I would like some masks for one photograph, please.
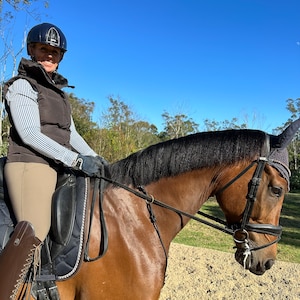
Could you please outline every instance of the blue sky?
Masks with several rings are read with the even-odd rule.
[[[49,9],[44,9],[41,4],[38,9],[46,15],[40,21],[54,23],[62,29],[68,40],[68,51],[58,70],[77,88],[71,90],[76,96],[96,103],[95,119],[109,106],[108,96],[112,95],[124,101],[138,117],[162,129],[162,114],[165,110],[171,114],[184,113],[198,123],[201,131],[205,119],[217,121],[230,120],[236,116],[242,123],[247,117],[249,127],[262,129],[269,132],[286,122],[290,115],[286,107],[287,98],[296,99],[300,97],[300,0],[293,0],[149,0],[71,1],[49,0]],[[14,26],[15,39],[24,32],[24,28],[34,26],[37,22],[29,18],[19,16]]]

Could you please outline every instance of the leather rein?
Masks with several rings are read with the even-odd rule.
[[[151,204],[153,204],[172,211],[180,215],[184,216],[228,234],[232,235],[235,242],[240,245],[240,248],[244,249],[244,253],[245,257],[251,254],[251,251],[256,251],[270,246],[276,243],[281,239],[282,227],[269,224],[251,224],[249,222],[262,176],[263,171],[268,160],[266,157],[261,157],[252,162],[244,169],[220,189],[216,193],[216,195],[220,194],[252,168],[256,163],[257,165],[252,177],[246,198],[247,200],[241,223],[235,224],[228,226],[227,222],[219,218],[212,216],[200,211],[196,212],[200,217],[188,213],[171,206],[161,201],[156,199],[151,195],[146,192],[145,188],[141,186],[137,187],[138,190],[129,187],[119,182],[113,180],[102,175],[96,178],[96,182],[101,185],[100,194],[100,201],[101,207],[103,200],[103,182],[105,181],[126,190],[140,198],[146,201],[148,210],[150,214],[150,219],[154,226],[162,244],[165,254],[166,254],[165,248],[162,242],[158,228],[155,222],[155,217],[151,208]],[[275,236],[275,240],[260,246],[250,246],[249,233],[250,231],[258,233]],[[90,225],[87,244],[87,248],[85,254],[85,261],[92,261],[96,260],[104,255],[107,249],[107,241],[104,242],[105,245],[103,249],[103,239],[101,242],[102,253],[98,256],[94,258],[88,257],[89,234],[90,234],[92,215],[92,210],[91,212]],[[101,216],[101,224],[105,224],[104,215]],[[95,200],[95,187],[94,191],[93,204]],[[202,217],[207,219],[200,218]]]

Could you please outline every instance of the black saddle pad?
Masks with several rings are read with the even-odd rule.
[[[77,177],[76,188],[76,203],[75,220],[73,230],[69,242],[64,246],[58,245],[53,241],[51,239],[51,235],[48,236],[46,240],[47,241],[52,253],[56,253],[56,257],[51,257],[52,263],[53,272],[56,276],[56,280],[64,280],[70,277],[75,273],[79,266],[82,260],[82,256],[84,247],[84,240],[85,224],[87,208],[88,196],[88,178],[81,177]],[[49,275],[49,263],[44,263],[42,267],[41,275]],[[42,250],[42,261],[48,261],[47,254],[45,250],[46,244]]]

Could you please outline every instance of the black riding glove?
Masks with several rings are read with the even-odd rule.
[[[79,154],[74,164],[73,165],[74,169],[79,170],[80,170],[87,175],[91,177],[94,177],[99,176],[100,170],[104,164],[100,161],[98,157],[88,156],[86,156]]]
[[[109,164],[104,158],[100,156],[96,156],[96,157],[101,164],[105,167],[107,167]]]

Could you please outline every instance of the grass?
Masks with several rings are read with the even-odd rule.
[[[281,215],[280,223],[283,227],[282,237],[278,245],[278,254],[277,259],[284,261],[296,263],[300,263],[300,193],[290,193],[286,195]],[[198,221],[191,220],[181,232],[177,236],[174,240],[174,242],[193,246],[207,248],[227,252],[234,253],[232,237],[229,235],[203,224],[196,222]],[[202,206],[201,211],[216,217],[223,218],[223,214],[217,203],[214,199],[210,199]]]

